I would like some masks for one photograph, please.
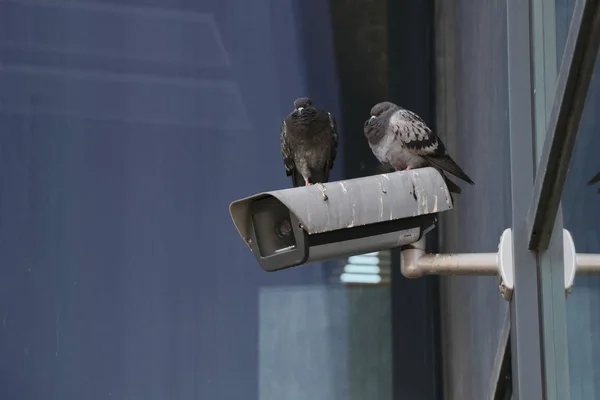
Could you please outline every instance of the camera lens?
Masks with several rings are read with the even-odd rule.
[[[292,233],[292,228],[291,223],[289,219],[284,219],[279,225],[276,229],[276,233],[278,237],[284,240],[289,238],[289,237]]]
[[[289,251],[295,248],[296,242],[291,221],[291,217],[288,209],[276,199],[272,198],[266,198],[258,201],[253,205],[252,220],[260,253],[262,257],[267,257]]]

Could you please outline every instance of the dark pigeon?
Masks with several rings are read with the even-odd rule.
[[[449,155],[443,143],[421,118],[414,113],[390,102],[381,102],[372,107],[370,114],[371,118],[365,122],[364,133],[375,156],[380,162],[390,164],[396,171],[401,171],[425,167],[433,167],[441,172],[450,192],[461,194],[461,188],[446,177],[443,170],[471,184],[475,184]]]
[[[330,171],[334,164],[337,152],[338,138],[336,123],[334,117],[328,112],[315,108],[311,100],[305,96],[294,100],[294,110],[283,121],[281,128],[281,148],[287,177],[291,175],[293,187],[328,182]]]

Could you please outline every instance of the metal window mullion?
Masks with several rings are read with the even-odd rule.
[[[596,0],[578,0],[575,6],[559,73],[551,115],[547,127],[542,154],[535,180],[534,189],[526,218],[530,249],[545,249],[550,239],[559,205],[566,176],[593,70],[600,41],[600,3]]]
[[[538,254],[538,272],[540,280],[540,302],[542,354],[542,371],[545,399],[552,400],[568,400],[570,396],[566,323],[566,312],[564,282],[562,217],[558,216],[556,220],[552,237],[547,251]],[[555,3],[542,0],[532,0],[532,23],[534,94],[535,114],[535,135],[536,163],[541,158],[545,136],[554,101],[557,75]]]
[[[510,339],[510,311],[508,308],[504,317],[504,321],[501,329],[499,342],[493,366],[492,373],[491,387],[489,392],[488,399],[492,400],[505,399],[507,395],[512,394],[512,387],[506,387],[511,383],[510,370]]]
[[[514,273],[515,291],[510,305],[511,319],[511,343],[513,386],[513,398],[524,400],[542,399],[543,392],[540,341],[540,324],[538,286],[538,272],[536,254],[527,248],[528,239],[525,220],[534,174],[531,66],[530,35],[530,1],[507,0],[507,27],[510,143],[511,163],[511,189],[512,211]]]
[[[535,133],[536,137],[535,144],[536,162],[541,158],[546,130],[546,123],[549,118],[551,113],[556,85],[557,70],[556,53],[556,39],[555,6],[554,2],[548,2],[544,0],[532,0],[532,12],[533,16],[532,21],[533,28],[532,33],[534,58],[536,67],[533,71],[534,80],[535,124]]]
[[[539,253],[538,260],[540,279],[542,326],[542,348],[544,387],[546,395],[544,398],[550,400],[570,400],[570,384],[569,375],[566,307],[564,273],[563,240],[563,224],[562,213],[559,208],[550,242],[547,250]]]

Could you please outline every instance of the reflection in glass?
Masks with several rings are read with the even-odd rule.
[[[600,158],[597,153],[600,148],[600,117],[597,112],[600,102],[600,63],[596,60],[595,74],[592,79],[581,122],[578,135],[562,197],[564,227],[571,232],[578,253],[600,253],[600,200],[598,196],[600,189],[595,186],[600,180]],[[573,289],[567,300],[567,313],[571,394],[573,400],[600,399],[600,276],[576,276]]]
[[[334,285],[295,285],[282,287],[262,287],[259,292],[259,333],[258,354],[259,400],[284,399],[298,400],[309,399],[367,399],[392,400],[392,332],[390,328],[391,302],[389,288],[350,288]]]
[[[385,250],[383,251],[368,253],[349,257],[346,264],[342,267],[335,269],[332,274],[331,283],[339,283],[348,286],[361,286],[365,287],[374,285],[381,286],[388,286],[391,282],[391,250]]]
[[[540,161],[547,130],[547,125],[554,104],[557,80],[559,75],[564,51],[565,50],[569,27],[573,15],[575,0],[557,0],[553,2],[542,0],[532,0],[532,7],[533,17],[532,21],[533,59],[534,66],[533,73],[534,95],[535,137],[535,152],[536,162]]]

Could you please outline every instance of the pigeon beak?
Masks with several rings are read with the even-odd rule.
[[[374,116],[371,116],[370,119],[371,120],[377,117]]]
[[[301,113],[304,108],[302,107],[300,107],[296,110],[300,113]]]

